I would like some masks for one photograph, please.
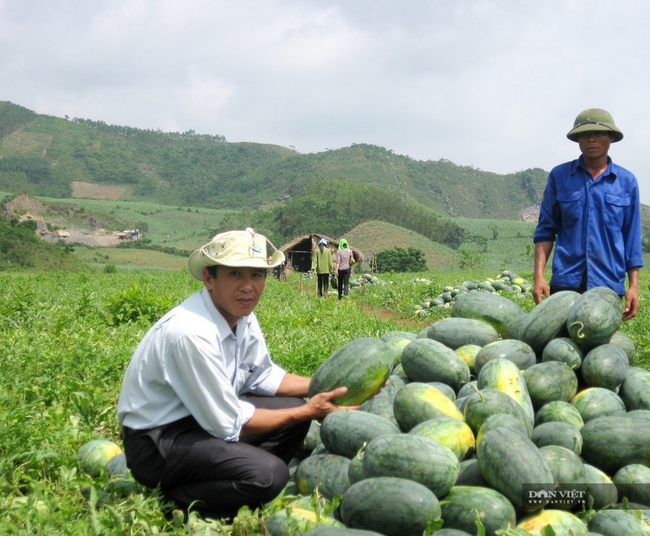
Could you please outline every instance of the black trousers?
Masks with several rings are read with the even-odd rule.
[[[343,295],[348,296],[349,292],[350,269],[344,270],[339,269],[338,278],[338,296],[340,300]]]
[[[329,282],[330,274],[326,273],[324,274],[317,274],[318,296],[322,297],[324,294],[327,295],[329,291]]]
[[[153,488],[159,486],[166,500],[187,512],[190,508],[207,517],[219,518],[234,517],[240,507],[247,505],[254,509],[273,499],[283,490],[290,478],[287,465],[297,450],[302,444],[310,426],[310,420],[281,428],[264,435],[242,438],[237,442],[228,442],[213,436],[201,428],[192,416],[151,430],[134,431],[124,427],[124,449],[128,466],[136,480],[145,486]],[[297,407],[305,403],[303,398],[243,396],[242,399],[260,408],[275,409]]]

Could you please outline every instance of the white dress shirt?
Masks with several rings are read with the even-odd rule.
[[[275,394],[285,374],[284,370],[271,360],[263,334],[254,313],[239,320],[234,333],[214,305],[208,292],[203,288],[166,314],[148,331],[137,348],[126,371],[118,404],[118,419],[121,424],[132,429],[150,429],[192,415],[207,432],[228,441],[237,441],[242,427],[253,416],[254,406],[239,400],[239,396],[247,393],[270,396]]]

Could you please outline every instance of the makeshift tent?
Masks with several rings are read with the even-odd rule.
[[[338,246],[339,242],[327,236],[320,234],[310,234],[301,236],[280,248],[287,258],[287,263],[294,271],[301,272],[308,272],[311,268],[312,253],[317,246],[320,239],[325,238],[328,242],[328,246],[334,253]],[[356,262],[360,263],[364,257],[360,250],[349,245]]]

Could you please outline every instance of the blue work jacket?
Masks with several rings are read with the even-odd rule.
[[[624,295],[626,273],[631,269],[643,266],[641,238],[641,212],[637,179],[632,173],[610,161],[603,175],[594,180],[580,159],[562,164],[554,168],[549,175],[540,210],[539,220],[534,236],[534,243],[545,242],[554,242],[551,285],[575,288],[580,287],[583,276],[586,275],[587,289],[597,286],[604,286],[612,289],[620,295]]]

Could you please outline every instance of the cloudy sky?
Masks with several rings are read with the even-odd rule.
[[[650,2],[643,0],[292,0],[0,0],[0,97],[43,114],[84,118],[147,129],[220,134],[229,140],[279,144],[307,154],[362,143],[378,145],[418,160],[445,159],[500,174],[535,167],[547,169],[578,156],[578,146],[565,138],[577,114],[585,108],[597,107],[609,109],[626,138],[611,148],[610,155],[638,176],[642,202],[650,205],[650,151],[647,146],[650,84]]]

